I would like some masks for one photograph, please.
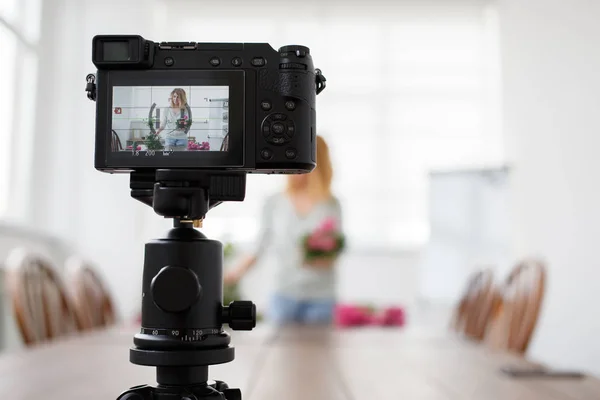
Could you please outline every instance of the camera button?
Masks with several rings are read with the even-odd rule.
[[[285,106],[287,110],[292,111],[296,108],[296,105],[294,101],[289,100],[285,102]]]
[[[266,160],[270,160],[273,156],[273,152],[271,149],[265,148],[263,149],[262,149],[260,154],[262,158]]]
[[[287,150],[286,148],[285,154],[286,158],[291,159],[295,159],[297,155],[297,153],[296,149],[292,148],[288,148]]]
[[[274,144],[277,145],[281,145],[285,143],[286,141],[287,140],[282,137],[276,136],[275,137],[271,137],[269,141]]]
[[[263,130],[263,134],[266,138],[270,133],[270,126],[265,124],[264,126],[263,124],[262,132]]]
[[[236,67],[237,67],[241,66],[243,61],[242,60],[240,57],[235,57],[231,60],[231,64]]]
[[[210,64],[214,67],[216,67],[220,65],[221,64],[221,60],[217,57],[212,57],[209,61]]]
[[[279,122],[277,122],[273,124],[271,130],[276,134],[283,134],[285,130],[285,125]]]
[[[261,107],[264,111],[268,111],[271,110],[272,106],[271,102],[267,101],[269,100],[265,100],[261,102]]]
[[[174,65],[174,59],[171,57],[167,57],[164,59],[164,63],[165,65],[170,67],[170,66]]]
[[[262,67],[266,65],[266,60],[262,57],[256,57],[252,59],[251,64],[256,67]]]
[[[287,133],[286,133],[288,137],[292,137],[294,135],[295,131],[295,126],[291,123],[289,123],[287,127]]]
[[[272,119],[276,121],[283,121],[287,118],[285,114],[275,113],[277,114],[272,114]]]

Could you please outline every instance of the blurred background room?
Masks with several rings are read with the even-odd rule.
[[[44,257],[61,277],[75,256],[92,267],[110,298],[115,320],[133,325],[139,316],[144,243],[163,234],[172,224],[130,196],[128,174],[105,174],[94,169],[95,104],[85,97],[85,76],[96,71],[91,59],[92,37],[97,34],[139,34],[153,41],[268,42],[275,48],[288,44],[308,45],[315,64],[327,78],[327,89],[317,97],[317,132],[328,142],[334,171],[332,189],[341,206],[346,247],[337,264],[337,299],[344,304],[403,308],[408,328],[443,331],[471,306],[486,314],[484,326],[503,308],[495,306],[513,268],[528,259],[542,266],[545,286],[528,344],[522,348],[528,358],[559,368],[571,368],[600,375],[600,323],[593,315],[593,305],[599,301],[600,258],[596,241],[600,238],[600,162],[596,152],[600,145],[600,54],[598,50],[600,3],[590,0],[458,0],[282,1],[103,0],[0,0],[0,262],[16,248],[23,247]],[[223,204],[210,212],[201,231],[229,245],[224,267],[230,268],[253,247],[260,229],[260,211],[267,197],[285,187],[284,176],[249,175],[245,202]],[[264,309],[273,283],[274,260],[267,257],[240,281],[240,293]],[[10,289],[3,289],[0,341],[5,352],[21,348],[25,339],[18,328]],[[494,275],[490,294],[475,287],[476,305],[465,291],[469,280],[484,269]]]

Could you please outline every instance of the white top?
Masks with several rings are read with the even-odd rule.
[[[177,120],[181,119],[183,115],[184,116],[188,115],[187,109],[182,110],[178,108],[167,107],[162,109],[161,121],[160,126],[163,130],[165,138],[178,139],[187,139],[187,134],[185,130],[177,128]]]
[[[256,246],[255,254],[260,257],[268,249],[273,252],[276,268],[275,290],[277,294],[301,300],[322,299],[335,299],[335,266],[327,269],[319,269],[304,265],[304,260],[301,241],[304,235],[312,233],[327,218],[334,218],[337,222],[338,229],[342,229],[341,216],[341,209],[338,201],[334,198],[329,201],[318,204],[306,215],[299,215],[288,196],[284,192],[269,197],[263,207],[260,226],[260,234]]]

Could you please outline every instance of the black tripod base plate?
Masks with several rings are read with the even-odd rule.
[[[166,351],[154,350],[147,350],[136,348],[130,348],[130,362],[134,364],[148,366],[204,366],[227,363],[233,361],[235,356],[235,352],[234,347],[229,347],[211,349],[195,350],[184,350],[178,351],[170,350]]]

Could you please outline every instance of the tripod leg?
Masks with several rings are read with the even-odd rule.
[[[117,400],[214,400],[242,400],[241,390],[229,388],[225,382],[217,381],[213,384],[187,387],[185,386],[165,386],[153,387],[148,385],[136,386],[125,392],[120,395]]]
[[[210,385],[212,386],[218,391],[222,393],[227,400],[242,400],[242,395],[240,389],[229,388],[228,384],[222,381],[216,380],[214,385]]]
[[[152,387],[148,385],[141,385],[132,388],[129,390],[121,394],[116,400],[150,400],[152,397]]]

